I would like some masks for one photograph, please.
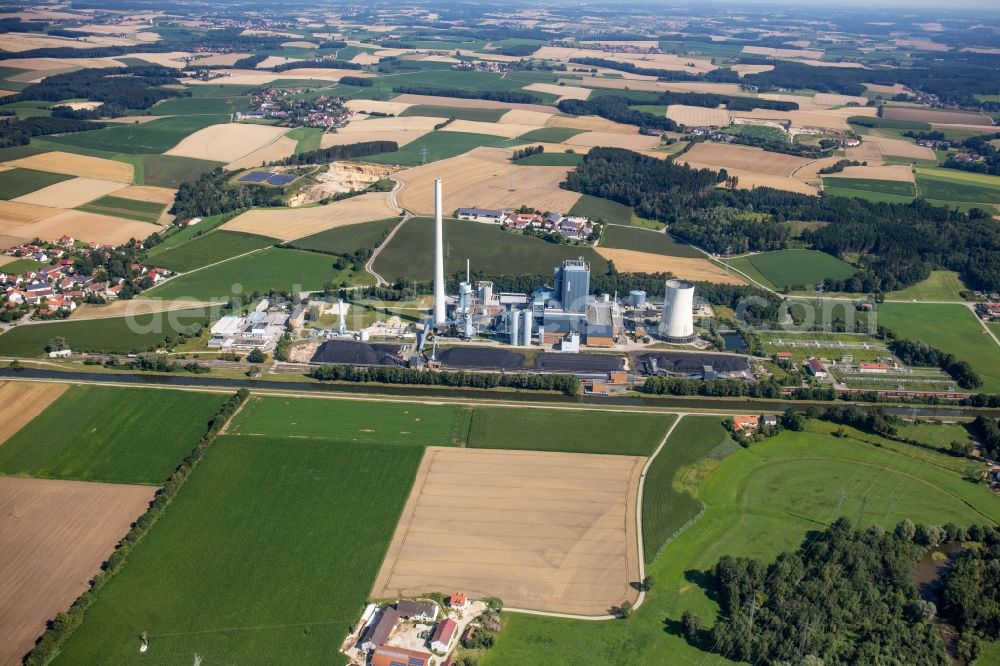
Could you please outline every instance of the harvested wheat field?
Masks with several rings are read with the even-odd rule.
[[[40,414],[68,388],[67,384],[43,382],[8,381],[0,383],[0,445]]]
[[[297,146],[297,141],[286,136],[281,136],[271,142],[226,165],[224,169],[235,170],[258,167],[270,162],[279,161],[294,154]]]
[[[568,61],[572,58],[584,58],[597,56],[604,59],[622,63],[629,63],[639,67],[688,72],[694,74],[702,74],[718,69],[708,59],[670,54],[634,54],[610,52],[596,52],[591,49],[582,49],[552,46],[543,46],[533,54],[534,58],[547,60]]]
[[[744,280],[737,275],[728,272],[722,267],[706,259],[669,256],[631,250],[596,247],[596,251],[603,257],[614,262],[616,270],[623,273],[647,273],[670,272],[679,278],[696,281],[704,281],[725,284],[745,284]]]
[[[763,73],[771,71],[774,69],[774,65],[759,64],[761,65],[751,64],[737,64],[731,66],[731,69],[737,73],[741,78],[749,74],[750,75]]]
[[[551,119],[555,117],[551,114],[535,111],[529,111],[517,109],[513,109],[504,114],[498,121],[501,124],[528,125],[535,127],[542,127]]]
[[[726,109],[718,108],[710,108],[682,105],[668,105],[666,113],[666,117],[677,123],[690,127],[704,127],[708,126],[725,127],[730,124],[730,115]]]
[[[276,238],[287,241],[299,238],[332,228],[397,216],[398,212],[391,207],[387,193],[368,193],[322,206],[281,209],[265,209],[251,210],[222,225],[222,229],[249,233]]]
[[[900,181],[914,183],[913,168],[908,165],[881,165],[879,166],[847,166],[840,172],[825,175],[826,178],[854,178],[874,180]]]
[[[909,107],[886,107],[884,111],[884,117],[893,120],[913,121],[940,124],[959,124],[991,127],[994,123],[989,116],[980,113]]]
[[[742,52],[746,54],[760,55],[778,58],[800,58],[818,60],[823,56],[824,52],[820,50],[785,49],[777,48],[754,46],[744,46]]]
[[[363,112],[368,113],[373,112],[398,115],[414,105],[392,101],[369,100],[353,99],[347,101],[346,106],[356,112]]]
[[[365,52],[356,54],[350,61],[350,62],[363,65],[374,65],[380,63],[381,57],[374,54]]]
[[[455,120],[446,127],[449,132],[460,132],[481,134],[509,138],[514,138],[538,128],[536,125],[521,125],[506,123],[499,123],[463,120]]]
[[[5,162],[5,165],[55,173],[128,183],[133,182],[133,166],[128,163],[58,151],[52,151]]]
[[[829,93],[816,93],[813,98],[815,103],[833,106],[845,106],[853,103],[862,106],[867,105],[868,99],[862,96],[857,96]]]
[[[70,319],[74,321],[130,316],[138,316],[176,310],[187,310],[199,307],[211,307],[212,303],[190,299],[177,299],[167,300],[148,298],[135,298],[127,300],[115,300],[105,305],[96,305],[82,304],[71,314]]]
[[[56,214],[17,230],[17,234],[26,234],[46,240],[53,241],[64,235],[80,240],[108,245],[120,245],[132,239],[145,239],[155,232],[162,231],[161,226],[104,215],[75,210],[57,210]]]
[[[638,80],[630,78],[586,78],[583,82],[587,87],[657,92],[671,91],[676,92],[699,92],[738,95],[743,94],[738,83],[713,83],[697,81],[691,82],[662,82],[654,80]],[[575,80],[568,80],[567,84],[573,84]]]
[[[563,99],[569,99],[584,100],[588,99],[593,89],[575,86],[540,83],[533,83],[524,87],[524,90],[550,94],[558,96],[560,101]]]
[[[183,83],[195,85],[263,85],[279,79],[290,79],[328,81],[335,82],[346,76],[368,77],[372,75],[362,71],[326,68],[297,68],[280,72],[257,71],[234,69],[223,69],[219,70],[225,78],[224,82],[220,79],[214,79],[210,81],[203,81],[196,79],[184,79]]]
[[[393,98],[393,102],[415,105],[445,106],[463,108],[515,109],[545,113],[553,115],[559,112],[553,107],[539,104],[501,102],[488,100],[458,98],[438,96],[411,94],[402,94]]]
[[[797,169],[810,162],[810,160],[780,153],[769,152],[759,148],[737,145],[703,142],[695,145],[680,157],[679,161],[700,168],[710,168],[716,170],[721,168],[734,169],[778,176],[788,176]]]
[[[510,150],[498,148],[477,148],[463,155],[403,171],[394,177],[405,185],[396,197],[401,206],[418,214],[433,214],[433,179],[440,177],[443,181],[443,205],[447,215],[459,207],[501,208],[528,205],[541,210],[568,211],[581,195],[559,187],[571,167],[518,166],[509,161]]]
[[[59,182],[14,199],[14,202],[60,208],[74,208],[90,201],[123,189],[127,186],[121,182],[111,181],[82,177],[79,177]]]
[[[20,228],[40,221],[52,216],[59,212],[57,209],[41,206],[0,200],[0,233],[7,233],[14,232]]]
[[[623,134],[615,132],[609,132],[591,131],[576,135],[567,139],[564,143],[571,146],[582,146],[595,147],[599,146],[616,147],[632,150],[650,150],[657,147],[662,143],[660,137],[637,134]]]
[[[172,189],[161,187],[132,185],[117,191],[114,196],[140,201],[160,203],[165,205],[171,203],[174,199],[176,191]]]
[[[0,560],[0,632],[5,638],[0,644],[0,664],[7,666],[18,664],[44,630],[48,620],[67,610],[73,601],[88,588],[88,583],[136,519],[143,513],[155,492],[155,487],[69,481],[0,477],[0,550],[4,555]]]
[[[883,155],[888,155],[913,159],[932,160],[936,159],[934,151],[931,149],[923,146],[919,146],[906,140],[881,137],[867,135],[862,138],[863,143],[870,143],[876,145]]]
[[[822,175],[817,172],[821,169],[826,168],[835,164],[843,158],[838,155],[814,160],[796,170],[792,175],[796,178],[805,181],[821,179]]]
[[[799,177],[772,175],[732,168],[727,168],[727,174],[738,177],[737,189],[754,189],[758,187],[765,187],[810,195],[816,195],[820,192],[816,186],[806,183]],[[692,167],[705,168],[704,165],[691,164]],[[724,187],[724,182],[717,187]]]
[[[620,123],[595,116],[553,116],[545,123],[545,127],[559,127],[582,130],[586,132],[594,131],[601,132],[609,132],[619,134],[638,134],[639,130],[637,126]]]
[[[903,84],[898,83],[890,86],[888,85],[865,83],[865,86],[868,91],[875,93],[894,96],[899,94],[903,94],[908,92],[906,88]]]
[[[230,123],[209,126],[186,137],[164,154],[169,155],[227,162],[233,162],[278,140],[289,129],[270,126],[238,123]]]
[[[423,116],[405,116],[403,117],[378,117],[352,122],[338,130],[339,134],[352,134],[378,132],[417,131],[430,131],[437,125],[443,122],[442,118]]]
[[[644,457],[429,447],[426,452],[370,598],[377,599],[424,594],[432,590],[464,591],[474,598],[499,597],[507,607],[585,615],[605,615],[610,607],[637,598],[632,584],[639,575],[636,514],[639,479]]]
[[[194,60],[194,64],[199,65],[222,67],[231,67],[235,65],[236,61],[251,55],[247,53],[229,53],[227,54],[213,54],[206,57],[200,57]]]
[[[427,134],[431,130],[423,130],[368,131],[364,132],[355,132],[350,134],[340,133],[328,133],[323,135],[321,139],[321,148],[328,148],[333,146],[375,141],[394,141],[401,147]]]
[[[31,240],[30,238],[4,233],[3,234],[2,223],[0,223],[0,249],[7,248],[12,248],[22,244]]]

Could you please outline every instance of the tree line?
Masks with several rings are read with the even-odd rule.
[[[330,68],[352,70],[362,70],[363,66],[357,63],[342,60],[332,59],[327,60],[297,60],[274,66],[270,69],[275,72],[281,72],[293,69],[306,68]]]
[[[375,155],[390,152],[398,151],[399,147],[395,141],[369,141],[350,144],[332,146],[328,148],[302,152],[273,163],[279,165],[293,165],[320,164],[335,161]]]
[[[676,131],[679,127],[674,121],[666,117],[630,108],[631,100],[620,96],[611,95],[596,97],[586,100],[564,99],[559,102],[557,106],[560,112],[572,115],[596,115],[612,121],[640,126],[640,130],[657,129],[667,131]]]
[[[19,118],[15,117],[5,118],[0,118],[0,147],[27,145],[32,137],[47,135],[80,132],[104,128],[106,124],[55,117],[38,116]]]
[[[396,366],[371,366],[323,365],[309,371],[308,377],[324,381],[343,381],[347,382],[456,387],[482,389],[505,388],[536,391],[558,391],[568,395],[579,394],[580,382],[576,375],[556,374],[502,373],[421,370]]]
[[[510,103],[540,104],[544,102],[538,97],[530,93],[519,91],[501,91],[456,89],[428,86],[397,86],[392,89],[396,93],[468,99],[478,99]]]

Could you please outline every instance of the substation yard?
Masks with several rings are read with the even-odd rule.
[[[633,456],[428,447],[372,593],[373,599],[425,594],[430,591],[465,592],[472,598],[500,597],[506,607],[586,615],[605,615],[611,606],[637,599],[633,584],[639,576],[636,516],[639,476],[646,458]]]

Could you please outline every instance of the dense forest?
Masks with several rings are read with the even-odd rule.
[[[150,65],[133,67],[84,69],[73,72],[48,76],[40,82],[28,86],[22,91],[5,99],[5,103],[30,100],[57,101],[71,99],[88,99],[102,102],[111,111],[117,112],[122,109],[147,109],[160,100],[188,95],[189,93],[160,87],[169,84],[177,84],[177,71],[159,66]],[[102,108],[96,110],[96,115],[101,116]]]
[[[782,111],[791,111],[799,109],[799,103],[735,95],[725,95],[710,93],[693,93],[665,92],[660,95],[654,104],[661,105],[669,105],[676,104],[712,108],[716,108],[724,104],[729,111],[749,111],[757,108]],[[640,102],[630,102],[636,105]]]
[[[271,70],[275,72],[281,72],[294,69],[305,68],[328,68],[354,70],[363,70],[363,65],[342,60],[330,59],[326,60],[296,60],[272,67]]]
[[[573,115],[596,115],[617,122],[637,125],[641,129],[658,129],[668,131],[675,131],[679,128],[675,122],[666,117],[632,109],[629,104],[633,101],[623,97],[610,95],[597,97],[586,100],[564,99],[557,104],[560,112]]]
[[[392,88],[395,93],[459,98],[464,99],[480,99],[499,102],[516,103],[539,104],[543,102],[540,98],[529,93],[518,91],[452,89],[428,86],[399,86]]]
[[[910,573],[927,545],[947,538],[942,528],[919,528],[905,522],[889,533],[877,525],[861,531],[852,528],[848,519],[840,518],[825,530],[810,536],[798,551],[781,553],[770,565],[752,558],[723,556],[708,574],[709,585],[719,602],[721,615],[711,630],[703,630],[688,612],[684,622],[690,640],[735,660],[772,665],[809,663],[807,657],[827,666],[855,664],[950,664],[941,637],[933,623],[936,613],[935,604],[922,599]]]
[[[395,141],[370,141],[351,144],[332,146],[328,148],[304,152],[292,155],[273,164],[283,165],[321,164],[339,160],[370,156],[378,154],[397,151],[399,147]]]
[[[86,131],[103,128],[106,124],[56,117],[39,116],[20,118],[0,118],[0,147],[27,145],[32,137],[47,135]]]
[[[816,248],[835,256],[862,255],[859,274],[827,285],[836,290],[856,292],[888,291],[908,286],[928,277],[932,269],[937,267],[958,271],[971,288],[1000,290],[1000,225],[985,212],[975,208],[967,214],[932,205],[920,199],[907,204],[873,202],[856,198],[818,197],[764,188],[749,190],[715,188],[728,178],[725,170],[692,169],[623,149],[597,147],[584,156],[583,163],[569,173],[563,187],[631,206],[639,216],[667,222],[675,235],[715,253],[768,250],[783,246],[787,238],[783,221],[804,220],[830,223],[817,229],[804,231],[801,237]]]
[[[253,185],[245,185],[231,186],[227,184],[233,173],[217,168],[211,172],[202,175],[193,183],[181,183],[170,212],[179,219],[213,215],[256,206],[282,206],[281,191],[270,188]]]
[[[982,640],[995,641],[1000,639],[1000,542],[994,529],[985,535],[986,541],[976,547],[962,550],[944,575],[938,597],[941,615],[960,631],[959,656],[970,661],[981,654]]]

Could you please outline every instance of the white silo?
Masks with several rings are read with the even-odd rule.
[[[521,343],[525,346],[530,346],[532,343],[533,315],[532,311],[530,307],[522,311],[523,326],[522,328],[523,332]]]
[[[693,324],[694,283],[683,280],[672,279],[665,282],[665,298],[659,332],[662,337],[670,342],[689,342],[695,338]]]
[[[509,311],[509,320],[510,344],[516,346],[520,344],[520,327],[521,319],[520,312],[513,309]]]
[[[637,308],[645,307],[646,299],[646,292],[641,290],[632,290],[629,292],[628,303],[630,307]]]

